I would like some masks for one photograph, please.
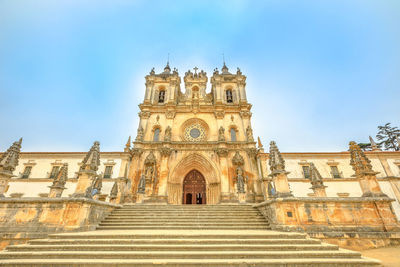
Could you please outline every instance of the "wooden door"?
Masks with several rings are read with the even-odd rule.
[[[196,170],[191,170],[186,176],[183,182],[183,204],[206,204],[206,183],[204,178],[202,174]]]

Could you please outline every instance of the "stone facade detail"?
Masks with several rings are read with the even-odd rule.
[[[4,193],[5,193],[8,187],[9,180],[13,175],[13,173],[15,169],[18,164],[21,147],[22,142],[22,138],[20,138],[20,140],[16,142],[14,142],[8,150],[4,153],[3,154],[0,159],[0,198],[4,197]]]

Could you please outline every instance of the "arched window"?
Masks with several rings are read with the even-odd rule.
[[[158,103],[164,103],[165,97],[165,90],[160,90],[159,93]]]
[[[230,89],[226,90],[226,99],[227,103],[233,103],[233,96],[232,91],[233,90]]]
[[[161,129],[157,128],[154,130],[154,134],[153,141],[159,141],[160,130]]]
[[[237,141],[236,134],[236,130],[233,128],[230,129],[231,141]]]

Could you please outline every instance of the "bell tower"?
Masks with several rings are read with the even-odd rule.
[[[176,104],[177,100],[180,90],[180,86],[181,80],[179,76],[176,67],[172,72],[168,61],[163,72],[159,74],[155,74],[154,67],[150,72],[145,78],[146,80],[146,87],[145,98],[143,104],[159,105],[172,104]]]

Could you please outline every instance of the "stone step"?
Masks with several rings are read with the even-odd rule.
[[[180,226],[172,225],[161,225],[159,224],[154,226],[150,225],[127,226],[99,226],[95,229],[102,230],[155,230],[159,229],[180,230],[188,230],[192,229],[201,230],[245,230],[249,229],[249,226],[217,226],[195,225]],[[269,225],[264,225],[266,226],[252,226],[251,230],[252,229],[265,230],[269,229]]]
[[[231,219],[233,220],[227,219],[217,219],[213,220],[209,219],[209,220],[203,218],[183,219],[178,218],[168,219],[138,219],[134,218],[128,219],[120,219],[108,218],[104,220],[103,219],[103,223],[137,223],[146,224],[150,222],[155,223],[172,223],[170,222],[179,223],[228,223],[226,222],[233,223],[268,223],[264,220],[260,219],[253,219],[249,220],[241,219]]]
[[[308,251],[310,250],[314,251],[325,250],[337,250],[338,246],[327,244],[316,244],[312,245],[306,244],[277,244],[273,245],[243,244],[205,244],[199,245],[177,244],[157,245],[153,244],[147,245],[142,244],[130,245],[91,244],[90,246],[84,245],[65,245],[55,246],[51,244],[45,245],[33,245],[14,245],[7,248],[8,251],[278,251]]]
[[[150,212],[128,211],[123,210],[119,211],[113,211],[112,214],[115,215],[136,215],[138,214],[150,216],[148,215],[160,215],[177,216],[182,215],[191,216],[195,215],[196,216],[200,215],[217,216],[226,216],[224,215],[233,216],[247,216],[251,215],[255,216],[260,215],[258,212],[248,211],[244,212],[240,211],[236,212],[218,212],[196,211],[180,212],[170,211],[154,212],[148,211]]]
[[[246,258],[255,259],[281,259],[296,258],[294,259],[313,258],[361,258],[361,253],[340,249],[339,250],[319,251],[27,251],[29,252],[21,251],[16,252],[8,251],[0,253],[0,259],[65,259],[69,258],[78,259],[89,259],[93,258],[100,259],[184,259],[242,259]]]
[[[264,222],[247,222],[243,223],[237,222],[226,222],[222,223],[216,222],[218,223],[206,221],[207,222],[178,222],[171,220],[172,221],[162,223],[158,222],[150,221],[144,224],[141,222],[125,222],[121,221],[117,222],[103,222],[98,225],[101,226],[154,226],[200,226],[198,225],[205,226],[219,226],[223,227],[228,226],[239,226],[247,227],[252,229],[255,226],[269,226],[268,223]]]
[[[179,238],[161,239],[155,238],[153,239],[41,239],[33,240],[29,241],[29,244],[36,245],[75,245],[73,244],[81,245],[104,244],[119,244],[123,245],[142,244],[152,244],[156,245],[165,244],[178,244],[182,245],[186,244],[190,245],[197,244],[236,244],[245,245],[249,244],[252,245],[261,244],[265,245],[278,244],[315,244],[321,244],[321,241],[317,239],[271,239],[216,239],[183,239]]]
[[[135,230],[100,230],[84,232],[80,232],[72,233],[74,232],[59,234],[50,234],[48,239],[110,239],[108,240],[117,239],[133,240],[142,239],[163,239],[167,240],[174,239],[190,239],[194,240],[215,239],[230,239],[235,240],[239,239],[243,240],[256,239],[263,239],[261,240],[270,239],[304,239],[308,236],[304,233],[290,232],[282,232],[267,230],[252,230],[246,229],[246,231],[234,229],[232,230],[188,230],[172,231],[160,229],[151,231]]]
[[[66,266],[75,267],[89,266],[104,267],[153,267],[162,265],[163,267],[198,266],[214,266],[225,267],[238,266],[242,267],[246,266],[261,267],[267,266],[270,267],[311,267],[325,267],[329,266],[340,267],[348,267],[352,266],[356,267],[374,267],[381,266],[379,261],[365,258],[359,259],[327,259],[324,258],[320,259],[241,259],[156,259],[158,260],[150,259],[31,259],[3,260],[0,262],[0,266],[6,266],[21,267],[19,266],[42,267]]]

